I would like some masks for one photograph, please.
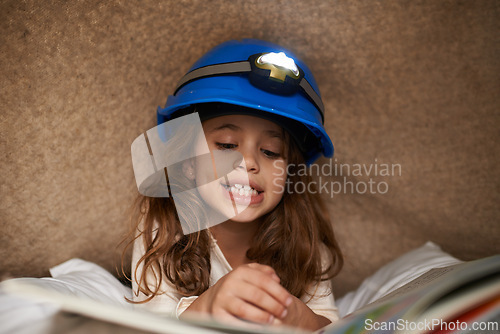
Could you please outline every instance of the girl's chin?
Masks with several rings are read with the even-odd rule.
[[[231,218],[230,221],[238,223],[251,223],[255,221],[259,218],[261,218],[256,215],[250,213],[242,212],[240,213],[234,217]]]

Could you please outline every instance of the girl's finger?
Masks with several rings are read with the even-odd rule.
[[[287,308],[283,304],[279,302],[275,299],[267,292],[246,282],[247,286],[242,286],[242,288],[239,292],[239,298],[240,298],[271,314],[276,318],[280,319],[284,318],[287,314]]]
[[[214,312],[213,317],[218,321],[226,323],[224,324],[229,324],[239,326],[244,326],[248,323],[236,317],[230,313],[222,309],[217,312]]]
[[[238,298],[234,298],[228,306],[227,311],[233,315],[239,318],[250,321],[263,324],[271,324],[274,320],[274,316],[267,312],[243,300]]]
[[[268,275],[258,270],[251,270],[242,277],[244,281],[253,285],[265,291],[285,307],[287,307],[292,303],[292,298],[289,292],[272,278]]]
[[[247,265],[251,268],[259,270],[272,276],[274,280],[276,280],[279,284],[280,280],[275,271],[272,267],[265,265],[264,265],[257,263],[251,263]]]
[[[259,329],[263,326],[262,325],[251,322],[238,318],[226,311],[221,311],[217,314],[213,316],[217,321],[222,322],[225,324],[233,325],[239,327],[250,329]],[[274,324],[276,324],[276,320],[275,319]]]

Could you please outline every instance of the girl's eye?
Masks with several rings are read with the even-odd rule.
[[[234,149],[238,146],[236,144],[226,143],[220,143],[216,142],[216,146],[220,149],[223,150],[227,150]]]
[[[278,153],[271,151],[263,149],[261,151],[269,158],[276,159],[280,157],[280,153]]]

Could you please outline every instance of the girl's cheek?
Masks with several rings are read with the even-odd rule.
[[[274,192],[278,194],[280,194],[284,193],[285,185],[287,177],[286,168],[286,163],[284,160],[280,159],[281,160],[275,160],[273,163],[273,184]]]
[[[282,176],[286,174],[286,161],[283,159],[275,159],[277,160],[273,160],[272,163],[273,174],[276,175]]]

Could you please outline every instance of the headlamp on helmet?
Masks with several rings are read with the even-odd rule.
[[[294,94],[300,86],[299,85],[304,75],[303,71],[296,65],[293,59],[286,56],[284,52],[276,53],[274,52],[251,55],[248,60],[250,64],[251,70],[249,77],[250,82],[258,88],[277,94],[288,95]]]
[[[251,55],[248,60],[242,61],[214,64],[198,68],[189,72],[180,80],[174,93],[174,97],[180,89],[188,83],[205,77],[209,77],[243,73],[249,73],[249,81],[255,86],[265,91],[280,95],[292,95],[301,87],[308,99],[314,104],[320,113],[323,121],[324,115],[324,106],[321,99],[304,77],[304,72],[297,66],[292,58],[287,57],[284,52],[268,52]]]

